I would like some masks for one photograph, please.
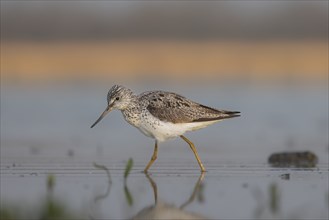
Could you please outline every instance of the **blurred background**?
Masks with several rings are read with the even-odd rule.
[[[241,117],[227,121],[187,135],[195,144],[206,167],[210,169],[205,196],[208,200],[204,206],[194,205],[191,209],[211,218],[273,218],[269,215],[255,216],[254,206],[264,203],[249,197],[241,197],[246,186],[255,186],[264,191],[272,180],[266,166],[270,153],[284,151],[312,151],[318,156],[319,177],[302,172],[293,185],[277,183],[281,190],[295,192],[281,198],[286,207],[278,217],[307,218],[315,219],[328,217],[328,80],[328,1],[97,1],[1,1],[1,150],[1,204],[24,199],[38,202],[42,183],[36,177],[52,172],[63,179],[58,192],[69,193],[71,204],[81,208],[80,200],[85,191],[92,193],[95,182],[88,178],[93,176],[92,162],[96,161],[118,169],[120,176],[126,160],[131,156],[134,160],[136,172],[143,169],[153,151],[153,140],[147,138],[126,123],[119,112],[113,112],[92,130],[90,126],[105,108],[108,89],[115,84],[124,84],[137,93],[149,90],[160,90],[174,91],[203,104],[222,109],[241,111]],[[153,167],[163,175],[176,175],[178,166],[180,172],[187,172],[188,178],[174,179],[171,185],[160,183],[159,192],[177,192],[166,196],[169,201],[181,201],[185,185],[191,183],[191,177],[198,175],[198,167],[191,152],[180,139],[161,144],[158,160]],[[115,218],[129,218],[139,210],[136,206],[132,210],[121,204],[114,205],[109,205],[102,209],[104,216]],[[140,179],[135,179],[135,195],[146,190]],[[141,202],[139,208],[150,199],[144,193]],[[255,175],[271,179],[254,179]],[[63,177],[68,174],[72,175],[70,180]]]
[[[108,132],[118,134],[111,143],[121,143],[128,148],[120,151],[124,153],[130,150],[130,139],[121,140],[126,134],[126,125],[116,111],[94,129],[89,131],[89,126],[105,107],[107,90],[114,84],[125,84],[137,93],[159,89],[173,91],[207,105],[219,108],[242,111],[242,117],[225,123],[220,129],[231,126],[234,132],[214,129],[192,133],[200,140],[214,144],[219,141],[214,134],[221,134],[221,143],[232,145],[239,149],[242,142],[252,155],[262,152],[286,147],[308,149],[317,148],[328,151],[328,1],[173,1],[169,2],[131,1],[1,1],[1,119],[2,149],[10,145],[51,145],[58,142],[60,146],[71,147],[73,142],[75,146],[108,145]],[[145,145],[143,136],[131,129],[128,135]],[[227,146],[229,153],[234,148]],[[268,144],[272,147],[262,147]],[[234,138],[238,133],[239,139]]]
[[[78,81],[128,80],[132,81],[150,79],[162,79],[174,81],[215,80],[215,81],[230,80],[246,82],[254,81],[283,82],[327,81],[328,77],[327,53],[328,23],[328,9],[326,1],[219,1],[193,2],[177,1],[173,2],[113,1],[59,1],[28,1],[24,2],[5,1],[1,3],[1,64],[2,79],[11,82]]]

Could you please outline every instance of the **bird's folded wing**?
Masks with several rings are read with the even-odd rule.
[[[142,97],[148,100],[147,110],[155,117],[163,121],[175,123],[185,123],[200,122],[218,120],[226,119],[227,118],[238,117],[239,112],[235,112],[222,110],[218,110],[207,106],[202,105],[177,94],[173,93],[158,91],[159,92],[147,93]]]

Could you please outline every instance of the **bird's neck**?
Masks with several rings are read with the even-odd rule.
[[[136,127],[138,127],[140,123],[140,118],[141,108],[139,104],[137,96],[132,98],[131,102],[128,107],[121,111],[123,115],[125,120],[130,124]]]

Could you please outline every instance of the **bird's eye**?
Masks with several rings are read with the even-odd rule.
[[[115,100],[119,100],[121,98],[117,97],[116,96]]]

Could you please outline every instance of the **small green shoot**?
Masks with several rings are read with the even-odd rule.
[[[108,178],[108,186],[106,192],[103,194],[97,195],[94,199],[94,201],[95,203],[100,200],[104,199],[109,196],[110,190],[112,183],[112,182],[109,169],[104,165],[101,165],[94,162],[93,165],[96,169],[104,170],[105,171]]]
[[[279,191],[277,185],[278,184],[272,183],[270,186],[269,190],[270,198],[270,208],[272,212],[273,213],[277,213],[279,209]]]
[[[131,158],[129,158],[128,162],[127,162],[124,174],[124,176],[125,182],[133,166],[133,159]]]
[[[128,206],[132,206],[133,204],[133,198],[128,188],[127,183],[127,178],[133,166],[133,159],[131,158],[130,157],[126,165],[124,175],[124,191],[127,202],[130,205]]]
[[[108,177],[110,185],[111,183],[112,185],[112,182],[109,169],[105,166],[103,165],[98,164],[94,162],[93,165],[95,168],[100,169],[105,171]]]
[[[55,184],[55,176],[52,174],[48,174],[47,179],[47,181],[46,185],[47,183],[47,188],[48,192],[52,192],[54,188]]]

